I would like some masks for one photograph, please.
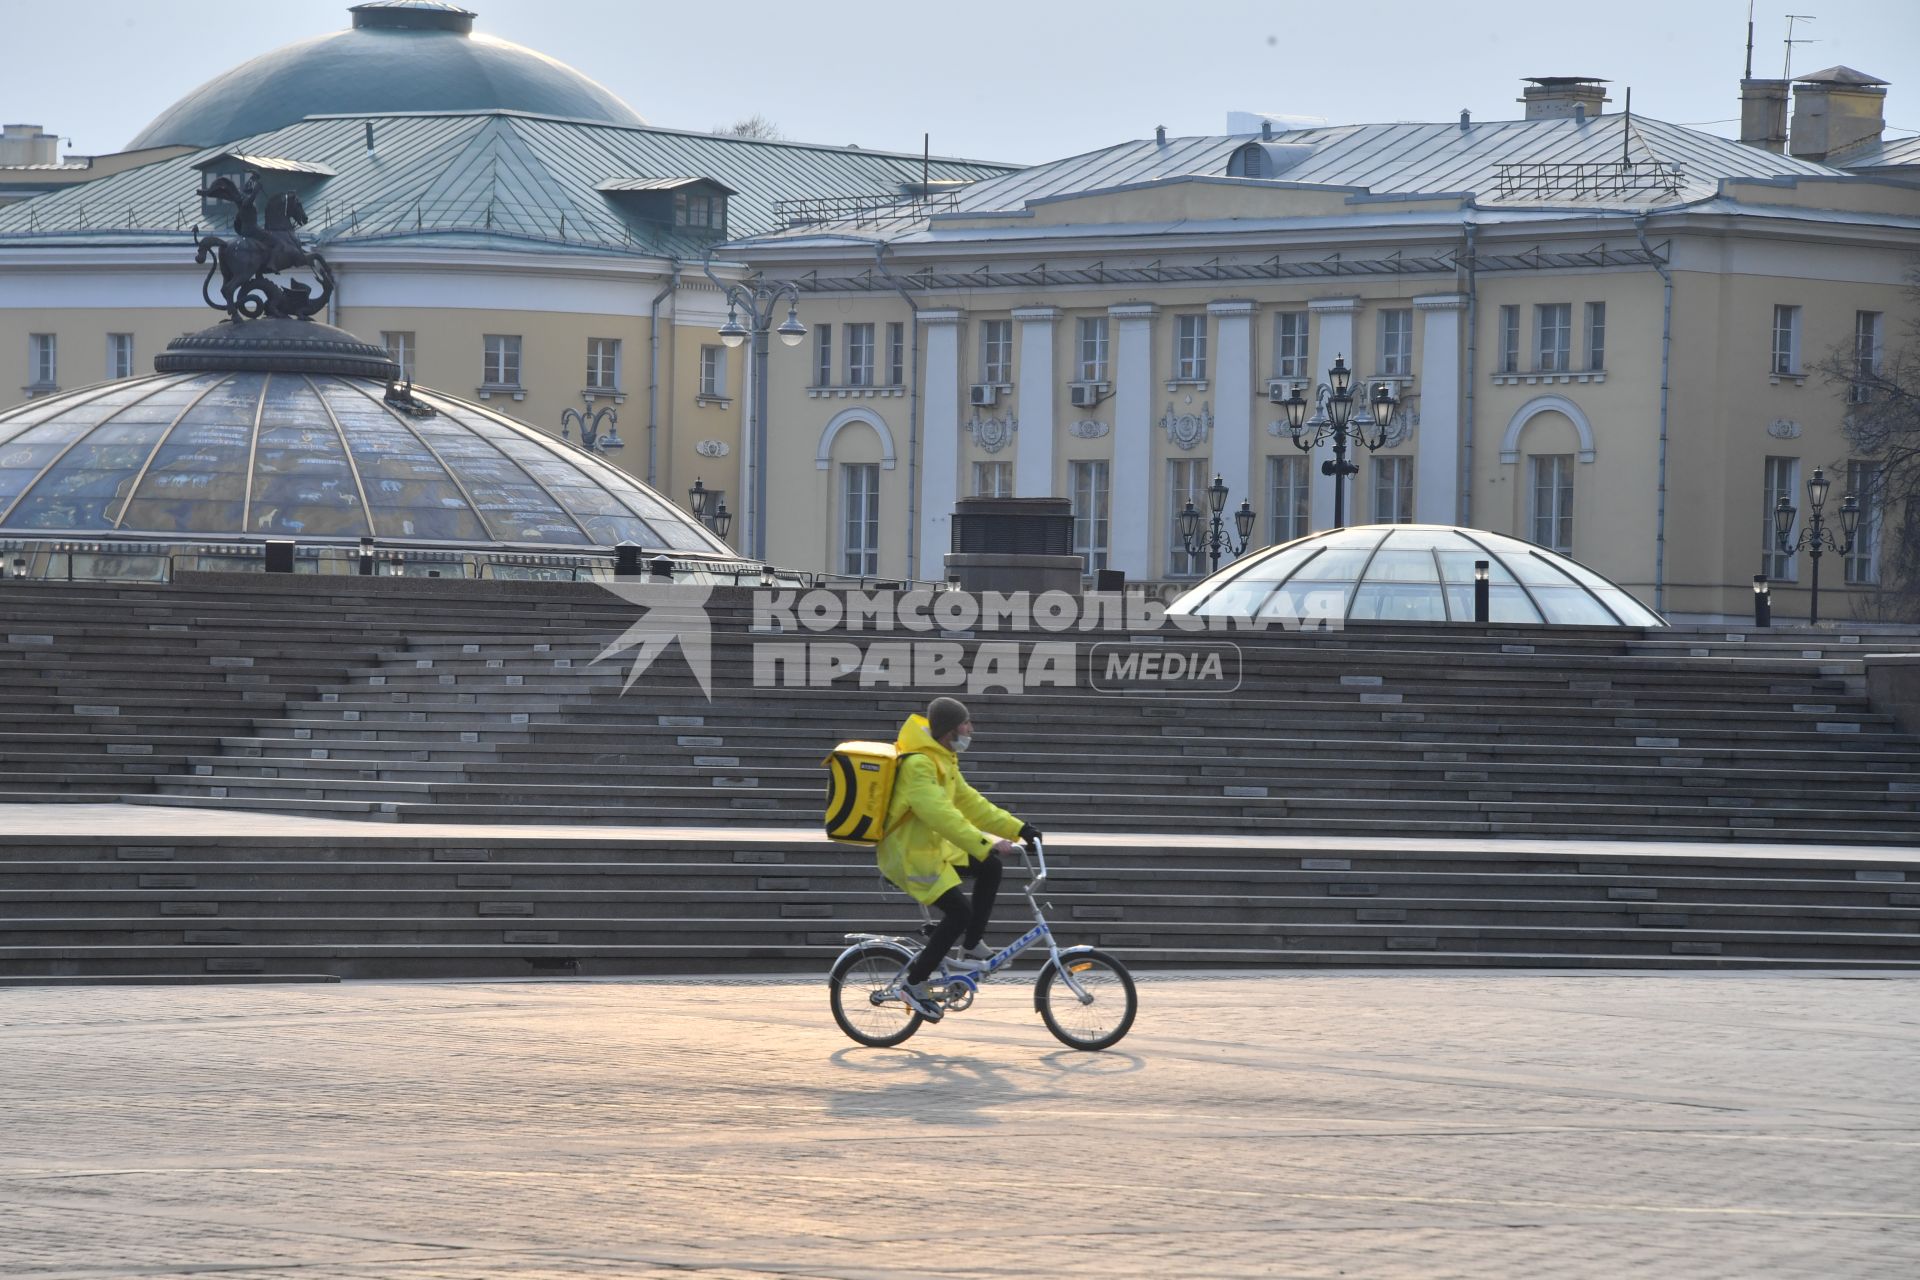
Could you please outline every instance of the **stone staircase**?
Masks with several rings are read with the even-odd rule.
[[[910,926],[911,906],[879,890],[869,855],[793,831],[818,821],[824,748],[841,738],[887,736],[926,693],[875,687],[753,688],[754,648],[803,638],[752,633],[745,592],[716,596],[712,702],[672,654],[623,696],[624,661],[591,662],[638,611],[591,586],[376,579],[333,583],[190,574],[171,587],[6,584],[0,602],[0,801],[86,801],[362,818],[349,835],[55,838],[11,833],[0,803],[0,977],[320,973],[351,977],[753,970],[820,966],[848,930]],[[1381,626],[1330,633],[1231,634],[1245,666],[1236,692],[1102,696],[1089,690],[1086,644],[1163,646],[1118,632],[945,637],[968,655],[988,641],[1079,641],[1075,688],[967,696],[981,726],[968,777],[1006,807],[1057,833],[1054,896],[1062,931],[1161,965],[1320,963],[1913,966],[1919,959],[1920,746],[1866,703],[1861,654],[1920,647],[1901,635]],[[647,823],[701,826],[704,832],[616,830]],[[451,837],[424,823],[496,824]]]

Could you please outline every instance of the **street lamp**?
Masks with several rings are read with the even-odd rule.
[[[1351,389],[1352,371],[1345,365],[1343,356],[1338,356],[1317,399],[1321,412],[1308,419],[1309,403],[1298,385],[1283,403],[1292,442],[1305,453],[1331,440],[1335,458],[1322,462],[1322,473],[1335,478],[1334,528],[1345,527],[1345,477],[1358,474],[1360,467],[1346,458],[1349,437],[1372,453],[1386,445],[1398,401],[1385,381],[1376,383],[1359,419],[1352,416],[1356,398]]]
[[[582,396],[587,406],[585,411],[569,407],[562,410],[562,439],[571,439],[570,426],[578,425],[582,446],[590,451],[609,452],[624,448],[624,443],[617,434],[617,412],[611,405],[594,410],[591,395],[583,391]],[[602,435],[602,423],[606,425],[606,433]]]
[[[1210,522],[1205,536],[1201,537],[1202,514],[1190,498],[1179,515],[1186,555],[1197,558],[1204,551],[1210,556],[1210,571],[1218,571],[1223,550],[1230,551],[1231,557],[1238,557],[1246,550],[1256,515],[1248,500],[1243,500],[1233,517],[1238,536],[1238,545],[1234,545],[1224,529],[1223,514],[1229,492],[1222,476],[1218,473],[1205,491],[1210,511]]]
[[[1774,510],[1776,545],[1781,553],[1788,555],[1807,549],[1812,559],[1810,625],[1818,624],[1819,564],[1823,552],[1831,551],[1844,556],[1853,551],[1860,513],[1857,497],[1851,493],[1844,495],[1841,510],[1841,522],[1845,542],[1836,539],[1832,531],[1826,527],[1823,511],[1832,484],[1821,468],[1815,468],[1806,485],[1811,510],[1807,529],[1796,539],[1792,537],[1797,511],[1783,492]]]
[[[758,559],[766,557],[767,466],[767,406],[769,334],[776,332],[784,346],[795,347],[806,337],[809,328],[797,317],[798,287],[790,282],[726,283],[713,274],[711,254],[704,265],[708,278],[728,299],[728,317],[717,333],[727,348],[738,348],[751,337],[749,380],[751,391],[746,471],[747,514],[746,545],[742,550]],[[773,323],[775,308],[783,297],[788,303],[787,317],[776,328]]]
[[[723,496],[716,504],[712,503],[712,492],[706,489],[698,476],[689,492],[689,509],[698,521],[725,540],[732,522],[732,514],[726,506]]]

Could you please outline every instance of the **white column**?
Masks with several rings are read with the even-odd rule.
[[[1355,317],[1361,309],[1360,299],[1350,298],[1312,299],[1308,305],[1317,322],[1315,340],[1310,349],[1313,359],[1310,385],[1316,389],[1325,382],[1326,374],[1337,357],[1345,357],[1349,370],[1357,367],[1354,339]],[[1311,495],[1311,526],[1316,530],[1331,528],[1334,516],[1334,479],[1322,473],[1321,464],[1333,458],[1332,444],[1324,444],[1309,455]],[[1345,499],[1347,523],[1354,523],[1354,493],[1352,482],[1348,477]],[[1354,387],[1362,385],[1356,376]],[[1349,447],[1349,461],[1355,450]]]
[[[1213,467],[1229,489],[1229,515],[1241,499],[1251,499],[1250,477],[1252,432],[1253,361],[1252,320],[1256,306],[1249,300],[1227,300],[1210,303],[1207,308],[1217,324],[1213,381],[1216,388],[1214,418]]]
[[[1015,495],[1021,497],[1055,497],[1054,464],[1054,414],[1056,391],[1054,372],[1054,329],[1062,312],[1052,307],[1025,307],[1012,310],[1013,319],[1021,324],[1017,403],[1020,421],[1015,436]]]
[[[1160,526],[1151,507],[1152,470],[1155,454],[1151,433],[1155,386],[1152,342],[1153,304],[1124,304],[1108,308],[1115,325],[1113,456],[1111,469],[1109,563],[1133,581],[1151,577],[1153,535]]]
[[[1423,316],[1422,354],[1418,373],[1420,424],[1413,440],[1415,451],[1415,519],[1421,523],[1458,524],[1460,517],[1461,424],[1460,420],[1461,316],[1467,301],[1463,294],[1442,294],[1413,298],[1413,305]]]
[[[920,453],[918,554],[919,564],[914,576],[935,582],[945,578],[944,558],[951,547],[951,515],[958,493],[961,381],[959,339],[964,313],[957,310],[921,310],[917,319],[926,326],[923,419],[923,446]]]

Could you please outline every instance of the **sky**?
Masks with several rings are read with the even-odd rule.
[[[1631,85],[1637,113],[1736,134],[1748,0],[1613,0],[1575,7],[1542,0],[1267,0],[1192,0],[1180,6],[1131,0],[971,0],[951,5],[801,0],[658,4],[645,0],[467,0],[481,31],[537,49],[603,82],[652,124],[706,130],[762,114],[793,140],[918,153],[926,132],[935,154],[1024,163],[1069,156],[1166,127],[1175,135],[1224,132],[1229,110],[1312,116],[1339,123],[1393,120],[1514,119],[1523,76],[1584,75],[1609,78],[1616,112]],[[112,152],[194,86],[267,49],[348,25],[347,0],[267,0],[210,6],[195,0],[0,0],[0,23],[14,51],[0,80],[0,121],[36,123],[69,139],[75,154]],[[1920,0],[1789,0],[1794,9],[1811,13],[1792,61],[1797,73],[1845,63],[1889,82],[1889,136],[1920,132]],[[1755,74],[1780,75],[1788,0],[1758,0],[1755,11]]]

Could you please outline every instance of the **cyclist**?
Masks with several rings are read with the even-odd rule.
[[[876,851],[881,872],[893,885],[942,913],[928,943],[912,961],[901,994],[905,1003],[931,1022],[944,1017],[941,1005],[927,992],[926,983],[943,956],[958,941],[966,958],[980,962],[994,953],[982,942],[1004,870],[1000,855],[1013,856],[1011,839],[1030,840],[1041,835],[1035,828],[992,804],[963,779],[957,757],[969,747],[974,730],[967,707],[954,697],[936,697],[923,715],[909,715],[895,742],[900,756],[884,836]],[[971,903],[960,887],[962,877],[977,881]]]

